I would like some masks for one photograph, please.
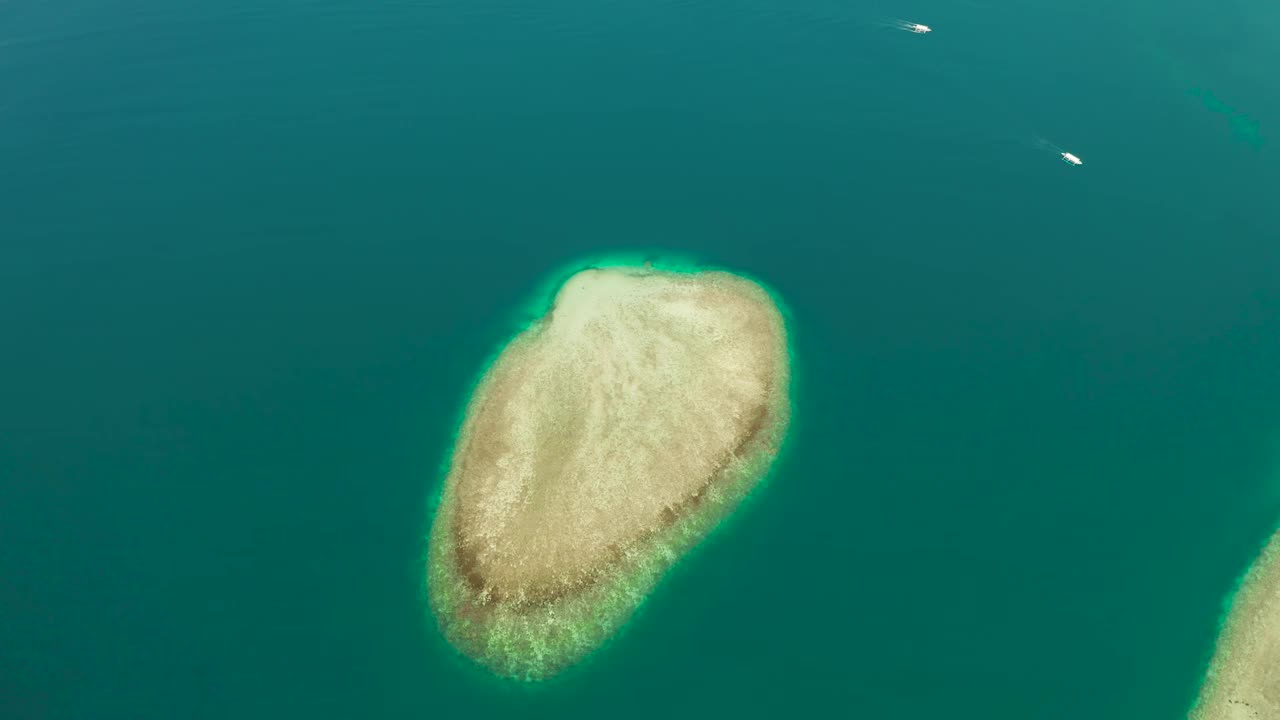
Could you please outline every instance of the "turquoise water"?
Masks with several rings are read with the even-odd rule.
[[[571,717],[1178,718],[1191,703],[1215,634],[1222,601],[1280,515],[1280,171],[1279,10],[1267,1],[1190,2],[712,2],[700,0],[185,3],[4,0],[0,5],[0,715],[14,718]],[[790,305],[802,386],[791,456],[766,488],[663,584],[616,642],[559,681],[533,690],[494,681],[448,650],[418,598],[423,533],[456,416],[475,372],[512,329],[512,312],[573,257],[626,249],[664,249],[762,277]],[[893,15],[931,24],[925,38],[876,26]],[[1034,144],[1038,135],[1083,157],[1076,169]]]

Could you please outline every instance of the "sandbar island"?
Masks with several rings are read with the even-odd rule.
[[[535,681],[552,676],[596,649],[619,629],[670,566],[729,514],[768,470],[779,451],[789,422],[790,357],[783,315],[769,293],[754,281],[726,272],[657,270],[648,265],[597,267],[577,271],[560,286],[546,313],[504,347],[474,389],[460,426],[428,540],[427,600],[445,637],[459,651],[503,677]]]
[[[1280,532],[1278,532],[1248,572],[1234,598],[1198,701],[1190,716],[1195,720],[1280,720]]]

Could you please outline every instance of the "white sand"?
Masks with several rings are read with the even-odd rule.
[[[581,271],[560,288],[549,316],[512,342],[494,365],[470,406],[445,494],[457,502],[452,511],[460,573],[482,597],[504,604],[544,604],[594,583],[623,555],[648,551],[663,530],[718,490],[715,480],[738,459],[779,438],[767,430],[785,425],[788,364],[783,321],[771,299],[755,284],[726,273],[675,274],[633,267]]]
[[[1277,533],[1249,573],[1235,598],[1211,665],[1208,679],[1192,716],[1197,720],[1280,720],[1280,533]]]

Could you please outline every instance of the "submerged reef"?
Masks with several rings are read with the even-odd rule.
[[[527,680],[545,679],[579,660],[613,636],[671,566],[724,518],[765,474],[778,453],[789,421],[790,358],[783,316],[769,294],[753,281],[720,271],[680,272],[655,269],[647,265],[582,269],[560,287],[547,313],[509,342],[477,384],[462,420],[427,545],[427,599],[444,635],[456,649],[501,676]]]

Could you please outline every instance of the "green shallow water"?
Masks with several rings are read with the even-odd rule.
[[[0,5],[0,622],[0,715],[17,718],[488,717],[770,717],[780,714],[912,718],[1181,718],[1193,699],[1226,596],[1280,516],[1280,207],[1276,206],[1278,11],[1259,0],[1200,7],[1189,3],[890,3],[508,2],[186,4],[12,0]],[[526,302],[577,257],[657,248],[760,278],[788,305],[799,386],[790,448],[768,483],[664,581],[614,643],[555,682],[532,688],[499,682],[456,655],[438,635],[419,595],[425,524],[465,393]],[[881,30],[874,22],[900,14],[935,27],[927,38]],[[1039,135],[1083,157],[1074,169],[1033,145]]]

